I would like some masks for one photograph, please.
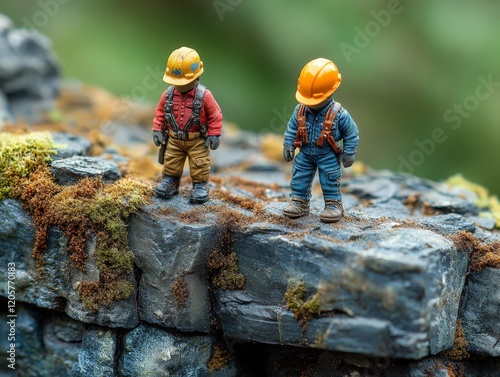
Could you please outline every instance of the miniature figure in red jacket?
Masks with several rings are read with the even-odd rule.
[[[164,165],[162,182],[156,186],[156,195],[162,198],[169,199],[179,193],[179,184],[186,158],[188,158],[193,187],[190,199],[190,203],[203,203],[209,200],[209,190],[207,185],[210,172],[210,149],[215,150],[219,146],[222,127],[222,115],[221,110],[210,91],[199,83],[199,78],[203,72],[203,63],[195,50],[187,47],[182,47],[172,52],[169,57],[163,81],[171,85],[163,94],[157,106],[153,129],[153,139],[156,146],[161,146],[159,160]]]

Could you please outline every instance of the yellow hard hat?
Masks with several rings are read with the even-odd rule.
[[[314,106],[319,104],[326,100],[339,86],[341,82],[341,75],[333,62],[327,59],[319,58],[311,61],[305,65],[300,74],[296,94],[296,98],[298,102],[308,106]]]
[[[163,81],[168,84],[178,86],[187,85],[200,77],[203,72],[203,63],[200,59],[199,55],[194,49],[186,47],[181,47],[181,48],[174,50],[170,55],[168,59]]]

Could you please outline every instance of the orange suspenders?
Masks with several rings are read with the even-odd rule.
[[[317,142],[317,146],[322,147],[325,140],[326,140],[333,150],[336,156],[339,157],[343,152],[341,147],[336,142],[332,134],[333,123],[337,113],[341,108],[341,103],[336,102],[328,111],[325,117],[322,130]],[[297,115],[298,127],[294,144],[294,147],[301,148],[303,144],[308,142],[308,137],[306,127],[305,106],[300,104]],[[338,111],[333,111],[335,107]]]

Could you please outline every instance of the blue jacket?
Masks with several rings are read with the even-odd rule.
[[[330,104],[326,106],[318,113],[314,113],[307,105],[305,110],[306,120],[306,127],[308,138],[308,143],[302,146],[301,152],[308,154],[320,154],[333,152],[331,146],[325,141],[321,148],[316,145],[317,141],[323,127],[323,124],[327,111],[334,104],[333,99]],[[335,117],[332,133],[336,142],[343,140],[344,153],[347,155],[352,155],[356,153],[356,149],[359,141],[358,128],[356,124],[348,112],[342,107]],[[290,146],[294,144],[298,127],[297,115],[300,105],[297,105],[292,116],[289,121],[285,134],[284,143],[285,146]]]

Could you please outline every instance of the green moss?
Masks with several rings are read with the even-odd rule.
[[[500,202],[496,196],[490,196],[490,195],[487,189],[479,185],[466,180],[463,176],[459,175],[454,176],[449,178],[447,182],[450,186],[462,188],[466,189],[474,193],[477,197],[476,205],[481,208],[488,210],[479,215],[483,217],[493,218],[496,223],[496,227],[500,229]]]
[[[151,194],[150,188],[140,182],[129,179],[123,179],[113,184],[106,184],[98,179],[85,179],[72,186],[60,186],[55,183],[48,168],[37,170],[28,177],[21,180],[19,187],[16,191],[22,204],[31,214],[36,226],[36,235],[33,255],[41,266],[48,237],[47,233],[51,226],[57,226],[66,233],[68,238],[67,251],[75,267],[84,272],[87,258],[86,244],[89,234],[97,235],[96,262],[100,272],[99,281],[82,281],[79,286],[79,296],[89,310],[98,310],[99,305],[109,306],[113,301],[128,298],[133,291],[133,287],[129,280],[133,268],[134,256],[128,246],[127,222],[131,214],[135,212],[143,205],[149,202]]]
[[[15,135],[7,133],[0,133],[0,200],[14,197],[14,191],[21,179],[26,178],[38,168],[45,166],[51,159],[51,155],[56,154],[55,145],[49,132],[36,132],[25,135]]]
[[[294,317],[300,322],[304,328],[309,320],[320,314],[321,301],[318,292],[307,299],[307,291],[305,283],[302,281],[294,284],[289,284],[288,288],[284,296],[286,307],[293,312]]]

